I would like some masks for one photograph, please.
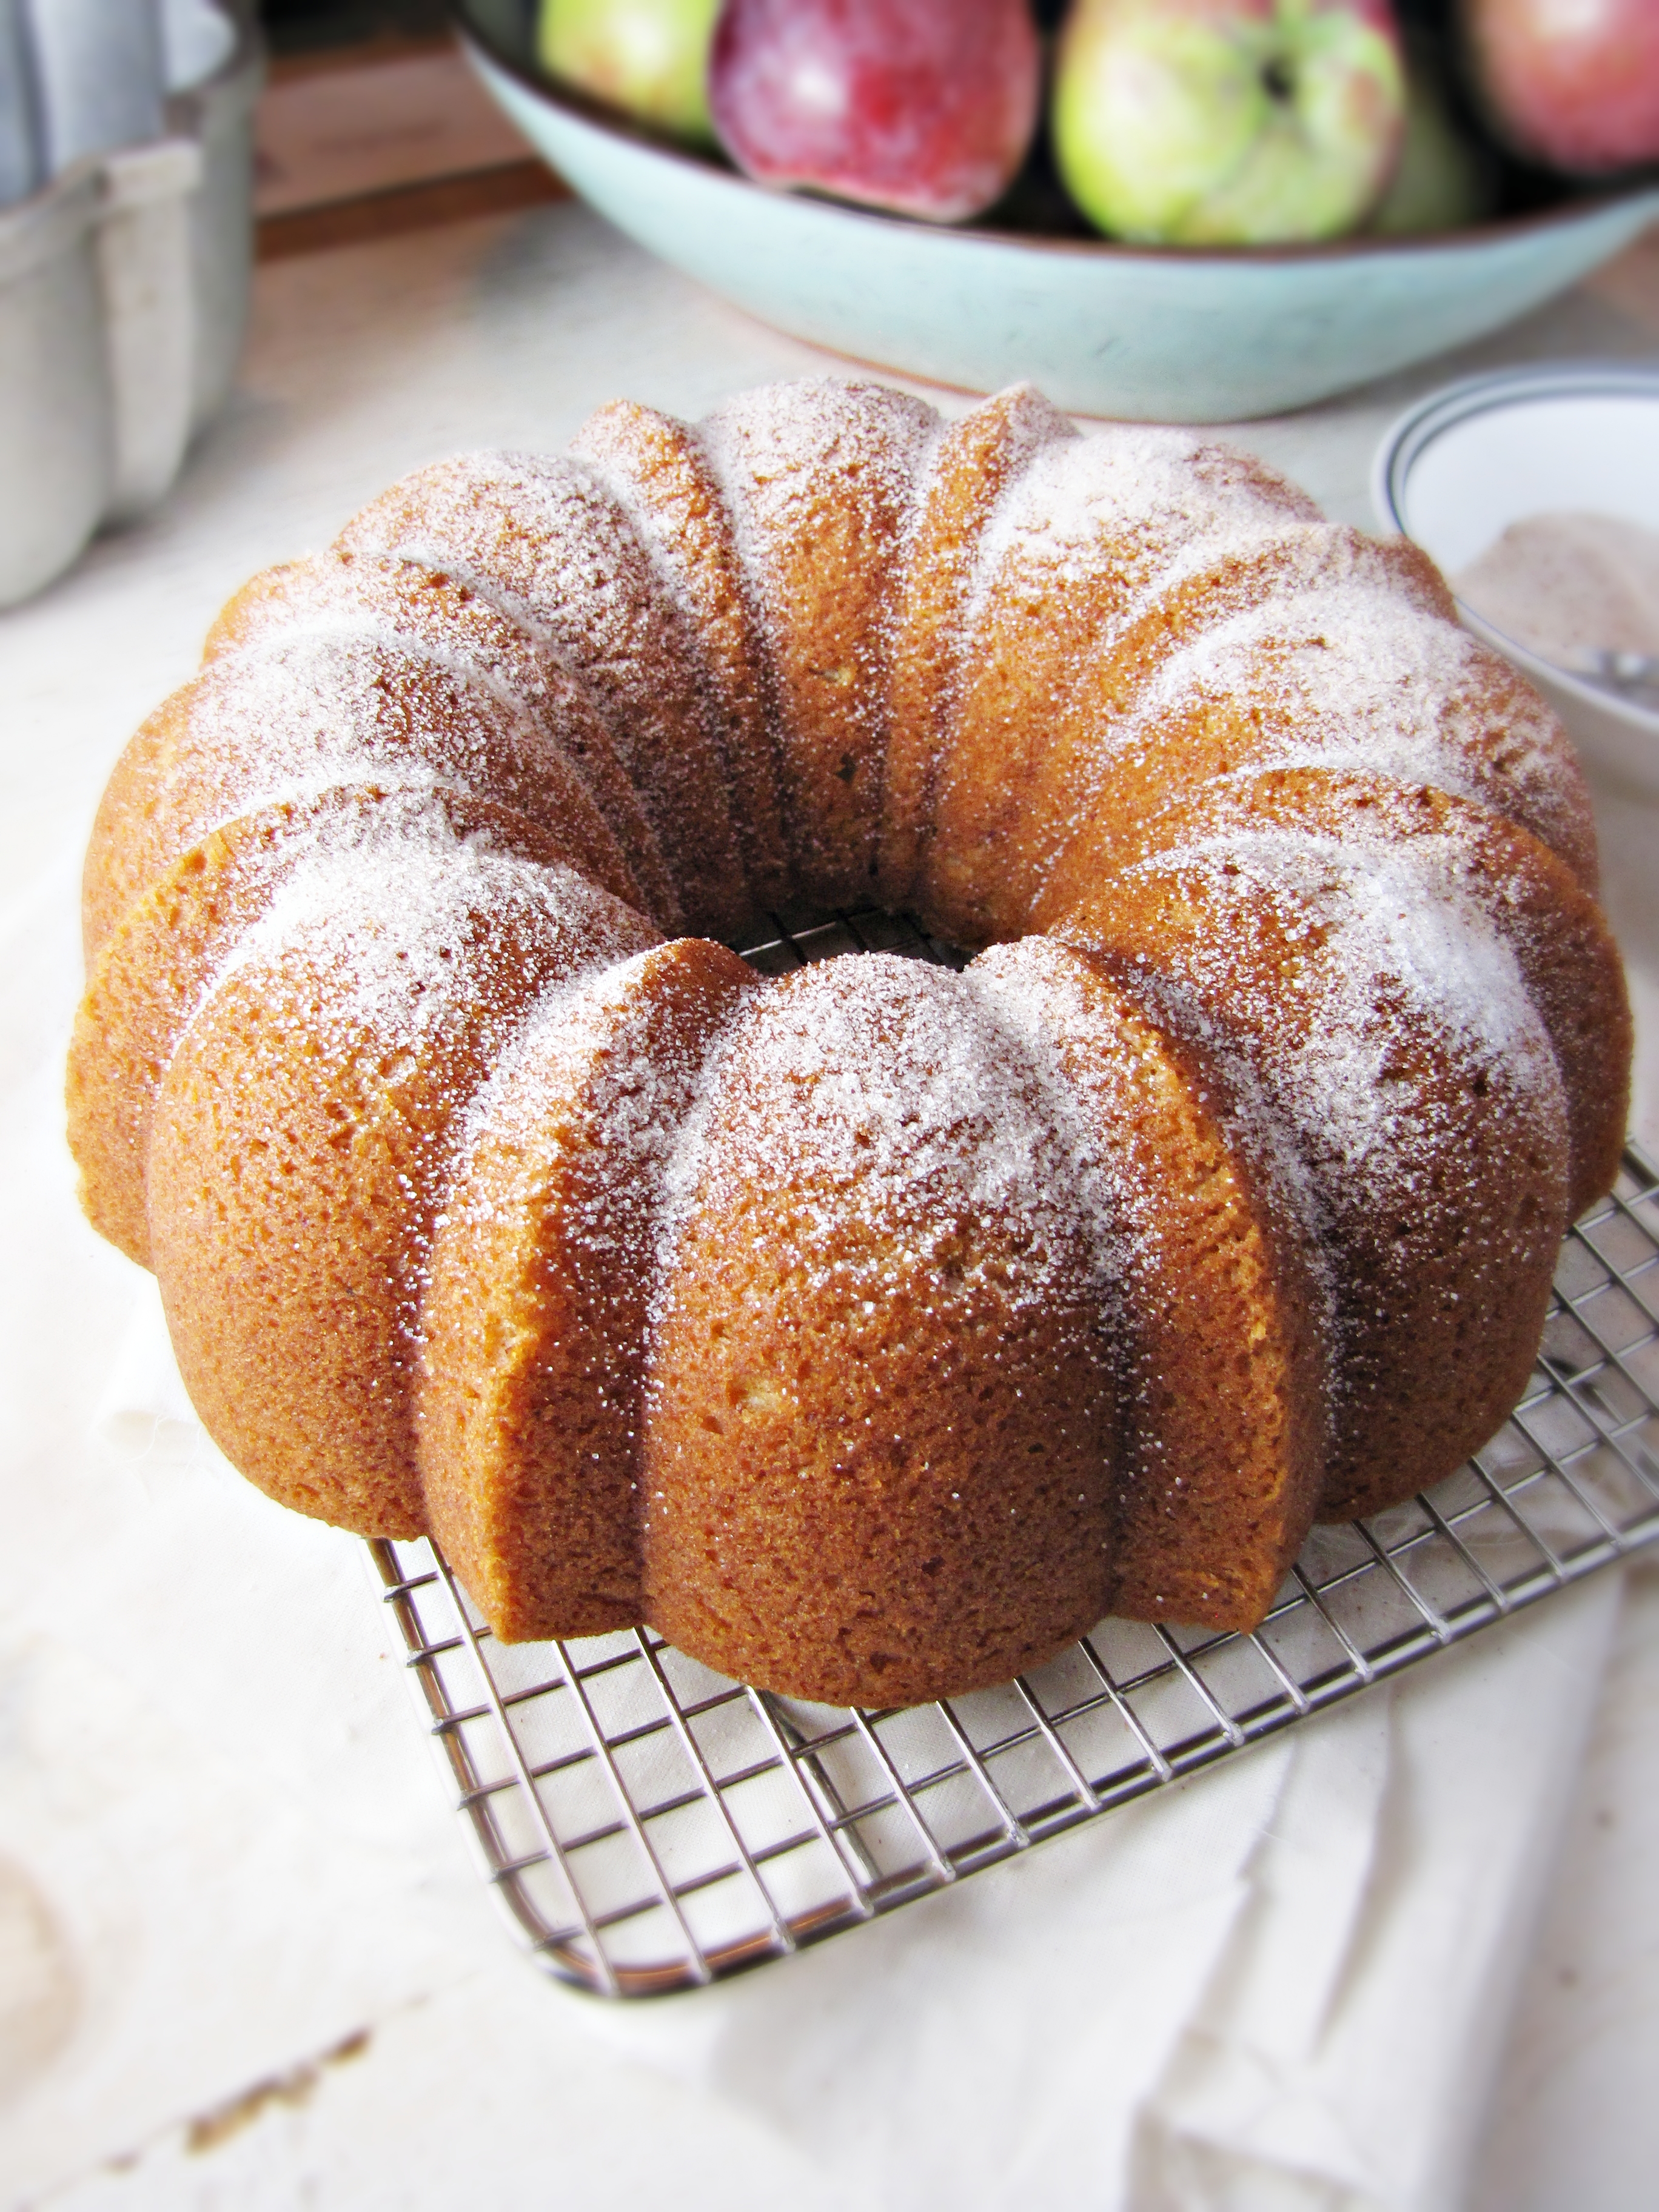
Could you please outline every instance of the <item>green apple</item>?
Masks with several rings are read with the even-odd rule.
[[[721,0],[542,0],[538,33],[538,58],[550,74],[649,125],[685,138],[713,141],[706,89],[708,52]]]
[[[1055,155],[1063,181],[1084,214],[1108,234],[1142,243],[1248,245],[1328,239],[1358,228],[1380,200],[1397,161],[1404,130],[1405,80],[1397,29],[1387,0],[1077,0],[1060,40],[1051,118]]]

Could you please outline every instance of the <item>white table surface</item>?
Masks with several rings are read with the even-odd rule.
[[[70,1224],[56,1166],[7,1188],[0,1273],[11,1287],[0,1366],[0,1483],[14,1534],[0,1552],[0,2117],[21,2147],[0,2199],[65,2207],[639,2203],[661,2194],[734,2208],[846,2203],[807,2150],[750,2113],[641,2073],[518,1960],[474,1879],[401,1692],[362,1692],[377,1623],[290,1674],[247,1625],[239,1520],[222,1585],[167,1586],[168,1514],[212,1516],[216,1492],[156,1474],[135,1521],[135,1480],[91,1439],[92,1401],[135,1291],[127,1265]],[[461,447],[562,445],[592,407],[622,392],[691,416],[748,384],[844,365],[752,323],[644,258],[577,206],[559,206],[270,265],[258,273],[253,335],[236,398],[160,517],[96,548],[77,572],[36,605],[0,618],[6,805],[0,808],[0,1076],[10,1141],[41,1159],[76,986],[73,888],[93,807],[119,744],[155,701],[189,673],[216,607],[251,570],[325,541],[348,512],[407,467]],[[1473,2198],[1485,2212],[1646,2204],[1659,2164],[1659,1574],[1636,1574],[1536,1952],[1528,1965]],[[1320,410],[1230,432],[1302,481],[1335,517],[1371,526],[1367,471],[1382,428],[1416,391],[1491,362],[1659,352],[1659,236],[1574,294],[1480,349]],[[1607,904],[1628,961],[1640,1032],[1637,1127],[1659,1148],[1659,807],[1598,787]],[[168,1864],[191,1940],[146,1963],[157,2063],[99,2075],[100,2008],[123,1974],[123,1890]],[[259,2027],[279,2000],[295,2020],[349,1952],[363,2013],[272,2067]],[[222,2027],[219,2087],[205,2109],[170,2104],[165,2050],[187,2013],[206,2007]],[[20,1844],[33,1802],[76,1838],[54,1906],[33,1890]],[[262,1543],[315,1549],[318,1572],[343,1577],[342,1620],[356,1620],[351,1546],[271,1511]],[[262,1853],[282,1856],[289,1880],[304,1852],[312,1909],[262,1922]],[[246,1846],[234,1859],[189,1856],[193,1824],[241,1813]],[[320,1802],[362,1844],[347,1877],[299,1815]],[[384,1841],[401,1823],[422,1850],[401,1855]],[[260,1745],[264,1773],[252,1773],[242,1726]],[[175,1779],[163,1800],[145,1778],[161,1766]],[[355,1686],[331,1705],[331,1673]]]

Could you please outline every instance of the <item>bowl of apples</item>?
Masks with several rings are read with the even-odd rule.
[[[578,193],[636,241],[765,321],[865,362],[978,392],[1029,378],[1068,410],[1147,421],[1236,421],[1305,405],[1468,342],[1528,312],[1618,252],[1659,216],[1659,11],[1651,0],[1083,0],[1036,9],[1025,0],[459,0],[462,36],[485,86]]]

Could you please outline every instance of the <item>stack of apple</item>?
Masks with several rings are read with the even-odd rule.
[[[809,190],[935,222],[972,218],[1001,200],[1029,159],[1048,95],[1048,139],[1060,181],[1083,216],[1108,235],[1153,245],[1250,245],[1334,238],[1365,226],[1393,231],[1442,228],[1479,214],[1488,161],[1453,123],[1431,50],[1402,38],[1392,0],[1071,0],[1048,57],[1028,0],[542,0],[540,52],[550,71],[646,122],[692,140],[715,138],[742,170],[764,185]],[[1583,177],[1613,173],[1659,158],[1659,0],[1448,0],[1454,46],[1468,94],[1498,143],[1523,160]]]

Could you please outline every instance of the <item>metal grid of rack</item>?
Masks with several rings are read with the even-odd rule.
[[[1659,1168],[1632,1149],[1614,1193],[1569,1232],[1537,1368],[1521,1404],[1484,1450],[1436,1490],[1370,1520],[1316,1530],[1261,1628],[1228,1636],[1109,1620],[1048,1665],[997,1690],[896,1711],[835,1710],[757,1691],[717,1676],[644,1629],[550,1644],[499,1644],[429,1542],[374,1542],[370,1550],[484,1873],[539,1960],[558,1977],[605,1996],[632,1996],[690,1986],[791,1952],[913,1899],[1226,1757],[1659,1539]],[[895,918],[872,913],[789,929],[746,956],[769,973],[845,951],[890,950],[951,963],[952,953]]]

